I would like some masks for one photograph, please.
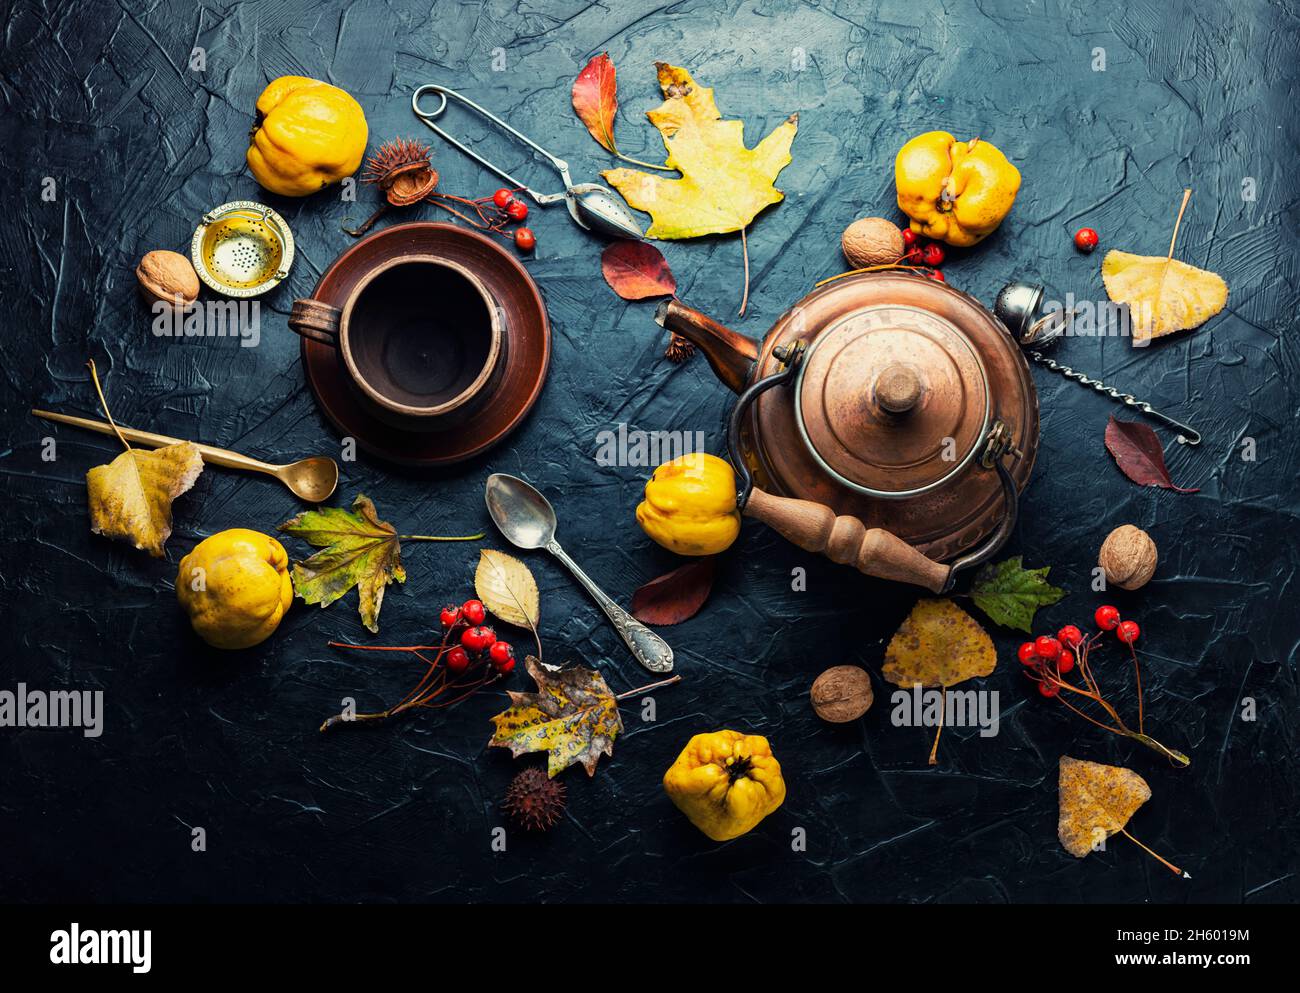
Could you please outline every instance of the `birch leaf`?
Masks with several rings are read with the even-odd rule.
[[[536,630],[539,617],[539,591],[535,580],[527,566],[517,558],[496,550],[482,549],[474,580],[475,588],[479,598],[490,612],[508,623]]]

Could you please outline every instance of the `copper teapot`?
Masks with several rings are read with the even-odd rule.
[[[974,298],[947,285],[909,273],[879,272],[840,278],[812,292],[783,315],[760,343],[735,332],[672,298],[659,306],[656,322],[700,347],[718,378],[739,395],[728,422],[728,447],[738,478],[738,505],[745,515],[764,522],[802,548],[877,577],[911,583],[938,593],[951,589],[956,571],[980,564],[997,552],[1014,529],[1019,495],[1031,473],[1039,438],[1038,400],[1025,357],[999,320]]]

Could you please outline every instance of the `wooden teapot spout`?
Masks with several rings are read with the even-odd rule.
[[[734,392],[738,394],[744,390],[759,352],[758,343],[717,323],[705,315],[684,305],[674,297],[660,304],[654,318],[660,326],[692,342],[703,352],[716,376]]]

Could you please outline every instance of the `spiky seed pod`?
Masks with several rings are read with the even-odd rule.
[[[421,200],[435,189],[439,176],[430,163],[430,149],[426,144],[410,139],[395,139],[384,144],[367,159],[363,182],[380,186],[392,206],[407,206]]]
[[[695,353],[695,345],[685,338],[673,332],[665,352],[665,357],[671,362],[679,364],[689,359]]]
[[[518,824],[528,830],[547,831],[558,822],[565,806],[565,785],[548,777],[545,771],[538,767],[529,767],[515,776],[508,789],[502,805],[503,810]]]

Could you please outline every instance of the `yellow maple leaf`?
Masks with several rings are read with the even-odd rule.
[[[1228,298],[1228,284],[1218,275],[1172,258],[1136,255],[1113,249],[1105,256],[1102,266],[1102,277],[1108,295],[1114,302],[1127,304],[1130,309],[1134,342],[1144,343],[1153,338],[1196,327],[1223,310]]]
[[[646,237],[662,239],[679,239],[738,231],[747,226],[762,209],[783,199],[783,194],[773,186],[778,173],[791,161],[790,148],[797,129],[797,115],[792,115],[750,150],[744,145],[742,121],[721,119],[711,88],[699,86],[686,69],[657,62],[658,79],[665,98],[664,103],[646,114],[661,134],[668,154],[665,164],[683,175],[675,180],[623,167],[601,173],[632,207],[649,212],[654,220]]]
[[[1142,777],[1128,769],[1062,756],[1059,761],[1059,807],[1058,836],[1063,846],[1077,858],[1086,857],[1104,839],[1122,830],[1138,808],[1150,798],[1152,792]]]
[[[148,451],[129,449],[117,456],[111,463],[90,469],[86,477],[92,532],[112,538],[124,539],[155,557],[163,557],[163,545],[171,533],[171,505],[173,500],[190,489],[202,470],[203,462],[197,447],[188,441]]]

